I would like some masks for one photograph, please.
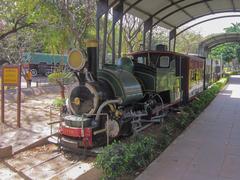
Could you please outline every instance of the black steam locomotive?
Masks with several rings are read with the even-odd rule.
[[[186,103],[192,98],[204,89],[205,82],[204,77],[205,64],[203,59],[193,56],[189,56],[177,53],[157,50],[153,51],[143,51],[129,54],[130,58],[124,57],[119,59],[116,65],[110,64],[104,64],[101,69],[97,69],[97,42],[91,41],[87,43],[88,59],[86,68],[86,62],[81,53],[74,49],[70,54],[68,60],[69,67],[74,71],[78,81],[69,92],[68,99],[66,104],[68,111],[63,117],[63,121],[60,126],[60,143],[62,147],[71,149],[88,148],[107,143],[113,139],[122,136],[128,135],[136,131],[139,131],[144,128],[146,124],[154,122],[160,121],[163,116],[162,112],[165,108],[178,103]]]

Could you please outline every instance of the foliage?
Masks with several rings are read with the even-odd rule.
[[[41,52],[62,54],[67,52],[71,48],[77,47],[79,48],[83,47],[84,39],[91,38],[96,35],[94,34],[95,18],[95,1],[91,0],[83,0],[79,1],[73,0],[46,1],[36,0],[6,0],[0,2],[0,12],[1,10],[0,19],[0,58],[15,63],[21,63],[21,57],[24,52]]]
[[[64,92],[65,88],[64,86],[65,84],[70,82],[74,80],[74,78],[72,77],[74,77],[72,72],[66,72],[63,70],[57,69],[59,70],[52,73],[49,75],[48,76],[48,81],[51,83],[59,85],[59,86],[61,90],[60,89],[61,98],[64,99],[65,99],[65,95]]]
[[[234,59],[235,58],[237,58],[240,63],[240,54],[238,50],[239,48],[240,50],[240,44],[238,43],[224,43],[212,49],[211,54],[210,52],[210,57],[212,57],[214,59],[224,59],[222,60],[228,63]],[[228,33],[240,33],[240,23],[232,23],[230,27],[224,28],[225,32]]]
[[[179,52],[188,54],[191,53],[195,53],[197,52],[199,41],[200,43],[203,39],[203,38],[200,33],[198,33],[194,31],[186,31],[184,32],[178,36],[177,35],[176,46],[176,51]]]
[[[210,55],[212,59],[222,59],[224,61],[229,63],[233,59],[237,57],[237,49],[240,48],[240,46],[238,44],[234,43],[227,43],[219,45],[218,46],[212,49]]]
[[[123,29],[124,34],[123,32],[124,41],[125,41],[128,52],[130,52],[134,51],[139,50],[140,46],[140,44],[142,41],[142,36],[140,36],[138,35],[143,33],[141,33],[142,29],[141,26],[143,22],[139,18],[132,16],[134,15],[127,14],[124,16]]]
[[[72,72],[66,72],[62,71],[64,72],[55,72],[51,73],[48,77],[49,82],[54,83],[58,83],[58,81],[62,82],[64,84],[70,83],[73,79],[73,77],[74,77]]]
[[[160,27],[161,26],[156,26],[155,28],[154,26],[152,37],[152,49],[155,49],[155,46],[158,44],[163,44],[168,45],[168,30],[165,29]]]
[[[237,23],[231,23],[231,26],[223,29],[226,31],[224,32],[229,33],[240,32],[240,23],[236,22]]]
[[[0,2],[0,12],[1,10],[0,19],[0,42],[1,40],[0,46],[1,50],[0,55],[1,59],[7,60],[13,63],[17,63],[21,62],[21,57],[23,52],[30,51],[37,51],[41,49],[43,45],[42,41],[40,39],[36,38],[38,33],[37,34],[38,29],[41,29],[48,26],[51,22],[52,23],[56,22],[54,9],[50,9],[48,5],[42,1],[38,0],[8,0]]]
[[[131,143],[126,144],[118,142],[114,142],[114,143],[105,147],[100,154],[99,153],[96,159],[96,167],[98,167],[102,169],[104,173],[106,178],[110,179],[114,179],[123,175],[126,173],[131,172],[141,167],[145,167],[152,159],[154,156],[154,148],[156,144],[156,140],[155,139],[151,137],[146,137],[140,136],[132,139]]]
[[[59,24],[58,29],[59,27],[64,34],[62,41],[67,46],[62,48],[66,50],[66,47],[71,48],[75,47],[82,48],[85,39],[90,38],[94,36],[92,29],[94,29],[95,25],[95,13],[96,9],[95,2],[94,0],[67,0],[69,1],[64,0],[60,0],[52,3],[52,5],[57,11],[58,12]]]
[[[52,104],[56,107],[60,107],[59,108],[64,106],[65,104],[65,99],[60,98],[56,98],[56,100],[55,98]]]

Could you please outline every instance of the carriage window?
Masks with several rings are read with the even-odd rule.
[[[158,61],[158,67],[163,68],[169,68],[170,66],[170,57],[168,56],[160,56],[159,60]]]
[[[146,57],[139,56],[138,58],[137,56],[137,63],[144,64],[146,64]]]
[[[191,79],[192,81],[196,81],[197,79],[197,74],[196,70],[191,70]]]

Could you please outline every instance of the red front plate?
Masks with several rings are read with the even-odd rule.
[[[71,137],[79,137],[77,138],[86,137],[92,137],[92,129],[90,128],[84,128],[84,133],[82,133],[82,128],[68,127],[70,126],[61,125],[59,132],[60,130],[60,134]]]

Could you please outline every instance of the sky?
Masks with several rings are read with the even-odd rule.
[[[192,24],[196,23],[202,20],[207,20],[205,19],[219,17],[225,15],[239,15],[239,17],[223,18],[209,21],[196,26],[191,29],[197,32],[199,32],[204,36],[206,36],[212,34],[218,33],[222,33],[224,32],[224,28],[231,26],[231,22],[232,23],[240,22],[240,13],[221,13],[221,14],[206,16],[197,20],[191,22],[184,26],[187,27]]]

